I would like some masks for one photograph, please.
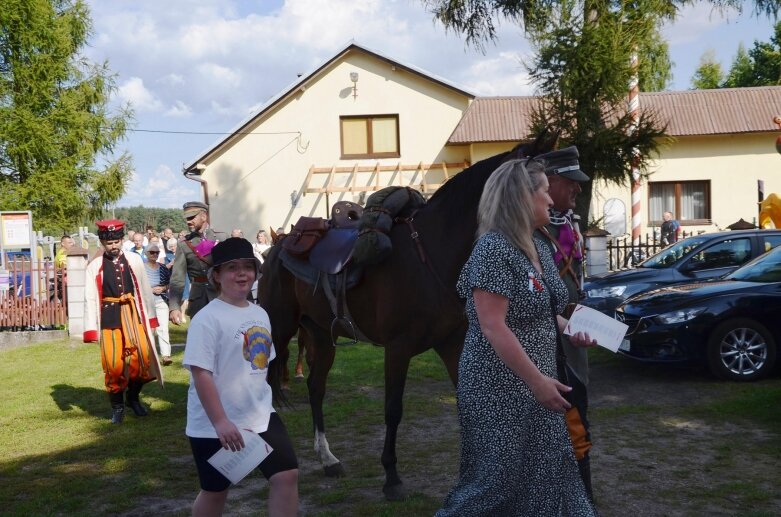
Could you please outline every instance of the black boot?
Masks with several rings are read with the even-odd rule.
[[[588,454],[586,454],[585,457],[578,461],[578,468],[588,496],[592,503],[594,503],[594,500],[592,487],[590,467],[590,458]]]
[[[123,399],[123,395],[120,391],[120,393],[109,393],[109,398],[112,410],[111,424],[118,424],[122,423],[124,417],[125,405]]]
[[[148,411],[140,403],[139,396],[143,383],[139,381],[130,381],[127,388],[126,397],[127,404],[132,410],[136,416],[143,417],[148,415]]]

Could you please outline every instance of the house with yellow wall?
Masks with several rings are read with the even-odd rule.
[[[430,195],[438,186],[470,164],[503,151],[528,138],[534,97],[478,97],[449,81],[351,42],[313,71],[303,76],[240,123],[230,135],[196,157],[184,170],[185,176],[201,183],[204,198],[211,206],[212,226],[223,230],[241,228],[250,237],[259,229],[288,227],[301,216],[327,216],[333,203],[344,200],[362,203],[371,192],[390,185],[410,185]],[[687,232],[716,231],[742,218],[752,223],[758,215],[758,185],[763,184],[765,194],[781,192],[781,159],[774,144],[779,131],[772,118],[781,114],[781,86],[722,90],[640,93],[641,108],[653,110],[666,123],[673,142],[651,161],[650,174],[640,185],[640,215],[643,233],[649,233],[661,223],[662,211],[671,210]],[[594,184],[590,218],[618,236],[631,232],[631,195],[629,185]]]

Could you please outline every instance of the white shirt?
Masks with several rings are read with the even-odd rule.
[[[237,307],[215,298],[193,318],[188,331],[183,363],[188,369],[196,366],[212,372],[219,397],[228,418],[240,429],[248,429],[256,433],[267,431],[270,414],[275,411],[272,406],[272,390],[267,381],[268,364],[276,355],[271,338],[270,323],[267,313],[259,306],[251,304],[243,308]],[[217,434],[202,405],[195,388],[191,372],[188,397],[186,436],[200,438],[217,438]]]

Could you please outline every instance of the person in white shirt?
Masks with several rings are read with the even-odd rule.
[[[168,290],[170,281],[170,270],[158,262],[161,255],[161,250],[157,243],[153,241],[149,245],[146,250],[146,257],[144,264],[146,275],[154,295],[155,307],[156,315],[158,319],[159,325],[155,330],[161,359],[161,363],[165,366],[172,364],[171,353],[171,348],[168,323],[168,315],[169,309],[166,300],[166,294]]]
[[[241,238],[230,238],[217,244],[211,251],[212,265],[207,276],[219,295],[193,317],[188,332],[183,363],[190,371],[186,432],[191,444],[201,487],[192,510],[193,515],[222,515],[231,482],[209,463],[208,459],[221,449],[237,451],[245,447],[241,429],[257,433],[273,450],[258,467],[269,482],[268,515],[273,516],[296,516],[298,508],[298,463],[286,428],[272,406],[272,389],[267,380],[269,363],[275,358],[268,315],[261,307],[248,302],[247,296],[258,274],[260,265],[249,242]]]

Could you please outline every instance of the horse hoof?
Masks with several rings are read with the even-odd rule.
[[[304,378],[304,374],[302,373],[296,373],[295,378],[298,379],[302,379]]]
[[[346,475],[346,471],[340,462],[329,466],[323,466],[326,477],[342,477]]]
[[[407,496],[406,491],[403,484],[396,484],[389,486],[387,485],[383,487],[383,492],[385,496],[388,501],[399,501],[405,499]]]

